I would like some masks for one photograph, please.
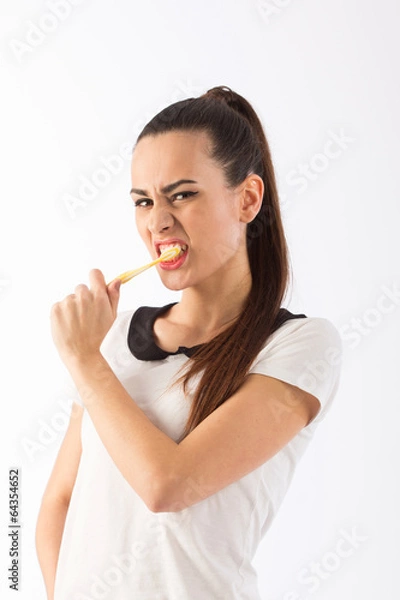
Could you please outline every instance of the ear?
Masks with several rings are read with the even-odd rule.
[[[261,208],[264,191],[264,182],[260,176],[252,173],[243,181],[240,187],[241,191],[240,212],[240,220],[245,223],[248,223],[254,220]]]

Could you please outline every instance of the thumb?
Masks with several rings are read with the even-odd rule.
[[[121,280],[117,278],[109,284],[108,289],[107,288],[109,298],[114,315],[116,314],[119,301],[120,294]]]

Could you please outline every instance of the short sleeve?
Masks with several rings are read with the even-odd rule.
[[[328,319],[317,317],[298,318],[285,323],[269,337],[265,345],[253,362],[249,372],[267,375],[291,384],[313,395],[319,400],[321,408],[310,424],[320,422],[325,416],[330,407],[338,389],[340,378],[343,349],[341,337],[337,329]]]

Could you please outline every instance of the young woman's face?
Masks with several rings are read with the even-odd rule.
[[[240,208],[239,188],[235,190],[227,189],[222,169],[207,156],[206,148],[209,138],[205,133],[169,132],[143,138],[137,145],[133,153],[131,174],[132,184],[131,196],[136,206],[135,212],[138,231],[153,258],[158,258],[167,245],[179,245],[182,249],[181,254],[171,262],[159,263],[156,267],[165,286],[171,289],[180,290],[205,282],[222,281],[228,270],[240,268],[243,272],[243,266],[247,260],[246,239],[246,224],[243,220]]]

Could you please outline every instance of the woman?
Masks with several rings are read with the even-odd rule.
[[[139,233],[154,259],[169,245],[180,246],[180,256],[156,266],[163,285],[172,290],[183,290],[180,301],[160,307],[149,306],[118,313],[119,279],[106,286],[102,272],[94,268],[90,273],[90,287],[77,285],[75,292],[51,308],[52,337],[77,389],[79,400],[74,405],[69,426],[45,492],[37,524],[37,551],[49,599],[62,600],[105,598],[117,600],[132,598],[159,600],[259,599],[256,574],[250,562],[286,493],[297,463],[333,400],[338,386],[342,346],[338,331],[328,319],[292,313],[281,306],[289,280],[288,251],[283,230],[273,166],[261,123],[249,102],[227,87],[216,87],[199,97],[174,103],[155,116],[140,133],[132,156],[132,194]]]

